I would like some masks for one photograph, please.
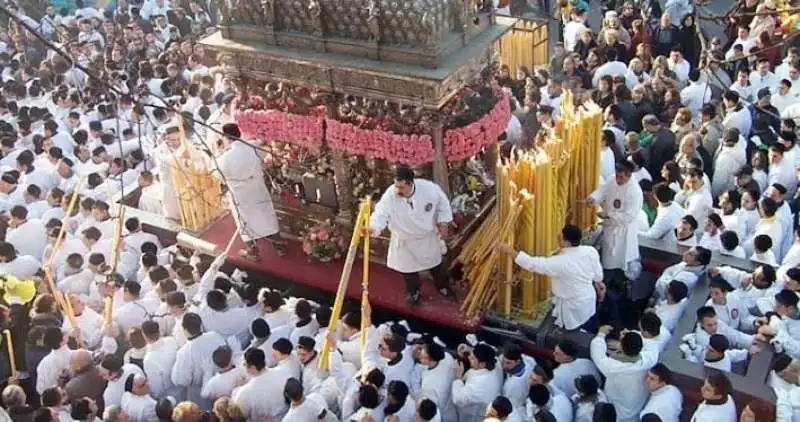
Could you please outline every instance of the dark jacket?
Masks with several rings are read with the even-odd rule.
[[[669,130],[662,126],[653,135],[651,145],[647,147],[649,159],[646,168],[653,178],[656,183],[661,181],[660,170],[666,162],[672,159],[676,151],[676,144],[675,135]]]
[[[78,373],[66,384],[65,389],[70,400],[73,402],[82,397],[89,397],[96,401],[99,409],[99,413],[102,414],[104,406],[103,394],[105,390],[107,382],[102,377],[96,367],[94,365]]]

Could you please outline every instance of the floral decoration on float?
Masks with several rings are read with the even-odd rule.
[[[326,128],[326,142],[331,149],[344,151],[350,154],[379,159],[385,159],[406,165],[415,166],[432,162],[435,156],[431,135],[413,135],[398,134],[381,130],[363,129],[348,123],[343,123],[333,119],[325,118]]]
[[[321,114],[325,111],[313,110],[317,112],[307,115],[301,115],[278,110],[268,110],[264,108],[264,100],[258,96],[249,96],[250,108],[238,111],[235,118],[242,132],[243,137],[258,140],[263,142],[280,141],[299,146],[314,151],[318,151],[324,143],[325,136],[324,119]]]
[[[447,130],[444,135],[444,153],[448,162],[464,161],[477,154],[486,146],[497,143],[500,136],[506,131],[511,114],[508,93],[499,90],[497,100],[491,111],[477,120],[462,127]]]
[[[308,257],[309,262],[316,261],[325,263],[336,259],[340,259],[346,251],[346,241],[339,226],[330,220],[326,220],[309,226],[301,233],[302,250]]]

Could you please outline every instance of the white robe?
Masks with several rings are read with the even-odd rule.
[[[707,404],[704,400],[698,407],[691,418],[691,422],[736,422],[738,419],[735,404],[732,397],[729,395],[726,402],[720,405],[715,405]]]
[[[640,416],[644,416],[645,414],[652,413],[660,417],[662,422],[679,422],[679,418],[683,407],[683,397],[679,389],[672,385],[668,384],[663,387],[651,392],[648,400],[645,406],[640,413]]]
[[[0,274],[12,274],[21,280],[25,280],[29,279],[38,272],[41,267],[41,263],[35,258],[28,255],[17,256],[17,258],[10,262],[0,263]]]
[[[374,237],[388,227],[391,232],[387,263],[387,267],[402,273],[414,273],[434,268],[442,262],[442,251],[437,229],[437,223],[450,223],[453,218],[450,202],[440,187],[431,181],[415,178],[413,195],[409,198],[399,197],[394,185],[389,187],[376,205],[371,218],[371,229]]]
[[[294,376],[291,366],[286,360],[274,368],[265,370],[260,374],[253,377],[244,386],[233,392],[233,399],[241,408],[248,420],[254,421],[266,416],[273,420],[279,420],[286,414],[288,407],[284,400],[283,391],[287,380]]]
[[[459,422],[482,422],[484,419],[484,414],[487,407],[502,391],[502,376],[498,366],[495,369],[490,371],[486,369],[471,369],[467,371],[462,380],[454,380],[452,384],[452,394],[453,402],[457,409]]]
[[[630,180],[626,184],[621,186],[616,183],[616,179],[612,179],[591,194],[591,198],[603,207],[609,218],[603,223],[602,242],[602,261],[604,269],[626,269],[629,262],[638,260],[640,256],[639,251],[636,218],[642,207],[643,201],[642,191],[639,185]]]
[[[696,220],[698,224],[698,230],[703,230],[705,226],[707,218],[713,211],[713,201],[709,186],[704,184],[697,190],[683,191],[676,196],[675,201],[684,206],[687,215],[693,216]]]
[[[239,141],[232,144],[230,150],[226,152],[217,160],[219,167],[219,173],[215,173],[228,188],[227,197],[231,211],[242,239],[248,241],[260,239],[279,233],[280,229],[270,194],[263,180],[262,161],[254,149],[243,142]]]
[[[37,369],[36,389],[37,393],[41,394],[47,389],[57,385],[59,377],[64,373],[68,371],[70,367],[70,360],[73,352],[64,344],[58,349],[53,350],[44,357],[38,364]]]
[[[660,205],[657,209],[657,214],[652,226],[644,231],[640,231],[640,235],[651,239],[660,240],[667,240],[675,241],[675,231],[681,218],[682,218],[685,212],[681,206],[675,202],[672,202],[668,205],[664,206]]]
[[[102,315],[87,306],[86,306],[80,316],[76,316],[76,321],[82,338],[89,349],[93,350],[100,345],[103,338],[103,333],[102,326],[104,321]],[[72,330],[72,326],[69,318],[64,318],[63,327],[68,330]]]
[[[528,379],[533,370],[536,365],[536,361],[531,356],[523,355],[522,359],[524,363],[524,369],[518,375],[514,375],[506,373],[504,379],[502,391],[503,396],[509,399],[514,409],[524,414],[526,401],[528,396]]]
[[[291,406],[282,420],[282,422],[301,422],[316,421],[323,412],[327,410],[327,407],[324,398],[316,394],[309,394],[304,397],[303,402],[296,406]]]
[[[203,398],[214,401],[220,397],[231,396],[233,392],[236,388],[236,384],[239,379],[247,377],[247,373],[244,368],[239,367],[235,367],[225,372],[218,372],[203,386],[201,394]]]
[[[43,222],[35,219],[30,219],[16,228],[9,229],[6,235],[6,241],[12,244],[20,255],[29,255],[35,257],[41,257],[48,242],[48,239]]]
[[[434,402],[442,415],[448,414],[448,410],[453,411],[451,399],[451,391],[453,379],[452,368],[453,362],[453,358],[450,354],[445,354],[445,358],[432,368],[424,368],[420,373],[421,383],[420,388],[416,399],[427,398]]]
[[[515,261],[518,265],[528,271],[534,272],[548,276],[552,278],[551,287],[555,306],[553,312],[556,319],[556,324],[568,330],[576,329],[589,320],[596,312],[596,291],[594,287],[594,281],[603,281],[603,270],[597,250],[589,246],[579,246],[562,249],[560,253],[551,257],[534,257],[521,252],[517,254]]]
[[[128,414],[131,422],[150,422],[157,419],[155,409],[158,402],[149,395],[140,396],[126,391],[123,395],[121,403],[121,407],[123,411]]]
[[[601,378],[596,366],[590,359],[578,358],[571,362],[560,364],[554,371],[554,377],[551,383],[568,397],[573,396],[576,392],[574,380],[579,376],[588,375],[593,375],[599,382]]]
[[[147,345],[147,352],[143,360],[143,365],[151,390],[151,394],[157,398],[163,398],[169,395],[174,395],[174,387],[171,378],[171,372],[176,360],[178,349],[177,341],[170,337],[164,337],[153,343]]]
[[[213,352],[220,346],[227,345],[225,340],[218,333],[206,332],[188,341],[178,351],[175,364],[172,369],[171,376],[174,385],[186,389],[186,396],[187,400],[193,401],[206,410],[212,404],[202,399],[201,392],[203,385],[213,376],[214,366],[212,359]]]
[[[122,368],[122,374],[118,379],[108,382],[103,395],[104,402],[106,407],[109,407],[113,405],[121,405],[122,399],[125,392],[125,384],[128,377],[133,374],[143,376],[145,376],[144,372],[140,368],[140,367],[134,364],[124,364]]]
[[[605,391],[610,403],[614,404],[617,411],[618,421],[635,421],[647,400],[648,394],[644,381],[647,373],[657,362],[659,354],[651,352],[648,348],[643,348],[639,359],[634,362],[625,362],[617,360],[606,355],[607,349],[606,339],[604,335],[598,335],[591,341],[590,350],[591,357],[598,369],[606,378]]]

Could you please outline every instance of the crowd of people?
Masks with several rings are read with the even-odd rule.
[[[134,217],[125,219],[122,241],[117,243],[113,199],[139,188],[139,208],[177,219],[179,212],[167,174],[171,159],[186,152],[180,137],[186,135],[198,146],[216,145],[203,122],[223,128],[231,149],[222,156],[220,172],[261,170],[236,155],[248,151],[230,117],[234,88],[197,41],[215,27],[216,11],[207,3],[160,0],[121,0],[101,11],[77,1],[76,11],[48,7],[40,20],[11,3],[8,30],[0,31],[0,282],[0,324],[11,336],[3,338],[2,418],[18,421],[346,421],[351,422],[610,421],[793,421],[800,410],[798,296],[800,289],[800,233],[796,222],[799,151],[795,119],[800,117],[800,38],[781,33],[772,1],[742,0],[729,21],[729,41],[717,37],[704,44],[689,0],[607,3],[601,29],[588,25],[589,4],[574,0],[563,17],[563,42],[556,45],[549,69],[502,68],[496,82],[510,91],[513,114],[506,135],[507,144],[529,149],[553,128],[566,89],[579,101],[593,101],[604,109],[601,187],[586,203],[600,208],[603,224],[598,247],[584,246],[581,231],[569,225],[562,230],[560,254],[536,258],[499,244],[523,269],[553,276],[554,315],[560,327],[595,333],[587,358],[571,340],[558,343],[551,359],[534,359],[513,343],[492,346],[469,335],[462,344],[445,344],[432,333],[416,333],[404,322],[373,323],[369,305],[343,315],[335,332],[328,332],[332,307],[300,298],[288,298],[238,269],[220,271],[226,260],[165,246]],[[375,227],[398,231],[415,225],[411,195],[429,195],[439,217],[427,225],[423,264],[404,266],[412,257],[390,256],[390,267],[405,274],[410,304],[419,300],[419,271],[432,269],[441,295],[452,296],[443,269],[437,234],[445,232],[453,215],[439,188],[404,168],[377,207]],[[686,314],[697,316],[697,329],[679,340],[685,359],[716,369],[702,383],[700,406],[684,409],[684,392],[672,384],[672,371],[658,359],[680,320]],[[768,343],[778,351],[769,382],[776,392],[777,415],[763,402],[734,403],[727,373],[736,372]],[[682,262],[663,271],[644,304],[629,297],[642,272],[638,243],[639,236],[688,247]],[[277,253],[283,252],[275,218],[264,224],[258,187],[252,209],[236,222],[259,226],[242,255],[257,259],[259,239],[267,238]],[[713,252],[754,262],[754,272],[710,265]],[[700,282],[709,284],[709,301],[698,309],[687,309],[688,300]],[[228,185],[233,193],[253,192],[251,182]]]

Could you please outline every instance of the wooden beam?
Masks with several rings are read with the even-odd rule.
[[[435,182],[440,186],[449,199],[451,196],[449,182],[449,173],[446,158],[444,152],[444,129],[443,124],[440,119],[434,123],[431,135],[435,153],[435,156],[433,164],[433,177]]]

